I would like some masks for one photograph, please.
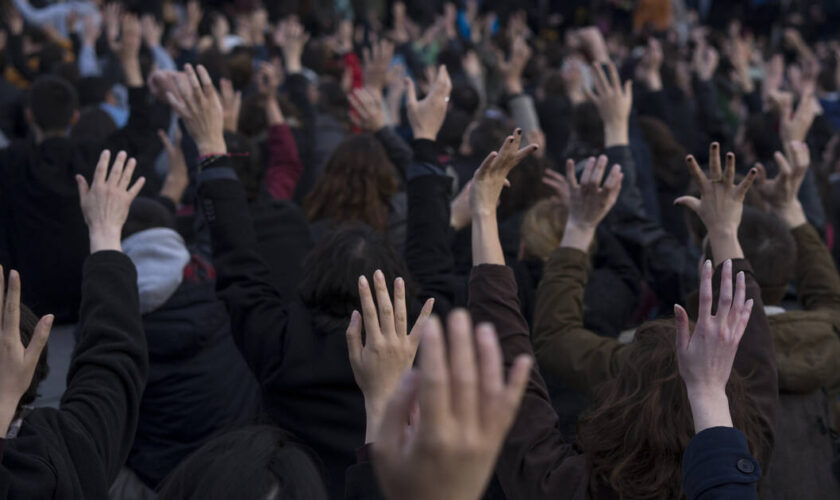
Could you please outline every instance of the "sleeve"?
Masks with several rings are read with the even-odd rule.
[[[584,393],[589,393],[601,383],[614,377],[618,371],[620,354],[624,348],[616,339],[600,336],[584,328],[583,320],[584,310],[584,292],[587,281],[588,255],[580,250],[569,248],[559,248],[549,259],[538,288],[534,321],[533,344],[540,367],[557,375],[573,388]]]
[[[761,469],[758,463],[750,454],[745,436],[739,430],[729,427],[713,427],[702,431],[691,440],[683,455],[682,467],[683,473],[683,487],[687,500],[748,500],[757,498],[755,485],[761,477]]]
[[[504,443],[496,469],[496,474],[507,498],[553,498],[560,491],[572,493],[586,487],[583,471],[569,465],[569,459],[578,455],[571,444],[565,442],[557,427],[558,418],[551,404],[544,381],[535,366],[532,373],[516,419]],[[501,346],[506,370],[510,368],[517,355],[524,354],[533,355],[527,323],[521,313],[517,293],[517,285],[511,269],[505,266],[491,265],[481,265],[473,268],[469,283],[469,307],[474,323],[489,322],[494,324]]]
[[[449,191],[451,186],[451,179],[445,175],[437,159],[437,143],[427,140],[414,140],[413,144],[415,152],[414,159],[408,168],[410,176],[407,186],[408,205],[407,238],[405,253],[406,263],[412,276],[420,286],[419,298],[434,297],[436,301],[435,308],[438,313],[445,316],[451,307],[465,303],[464,277],[457,281],[454,275],[454,258],[452,252],[452,237],[450,223]]]
[[[412,160],[413,154],[412,148],[398,135],[392,127],[386,126],[381,129],[374,134],[376,138],[384,148],[388,157],[394,165],[402,178],[406,177],[406,169],[408,165]]]
[[[279,124],[270,126],[268,139],[269,159],[269,166],[266,172],[265,181],[267,190],[273,199],[284,200],[291,199],[303,170],[303,165],[299,156],[296,144],[290,128],[287,124]]]
[[[381,491],[370,457],[370,444],[366,444],[356,452],[357,458],[357,463],[351,466],[346,470],[345,479],[345,500],[384,500],[384,496]]]
[[[38,9],[29,4],[28,0],[13,0],[14,4],[17,9],[28,23],[41,27],[44,25],[59,20],[61,15],[58,11],[65,8],[58,5],[54,5],[44,8]]]
[[[733,289],[734,291],[737,272],[744,271],[746,284],[746,299],[754,299],[754,306],[746,330],[740,342],[733,366],[733,370],[744,378],[745,391],[757,411],[759,423],[762,429],[763,436],[768,445],[766,449],[767,455],[757,457],[760,463],[767,465],[775,438],[775,427],[778,402],[778,374],[773,340],[761,297],[761,290],[755,279],[749,262],[744,259],[733,259]],[[713,276],[713,289],[715,293],[713,305],[713,312],[717,310],[718,297],[720,286],[722,265],[718,265]]]
[[[177,71],[177,67],[174,61],[167,51],[161,45],[157,45],[150,48],[154,63],[157,69]]]
[[[522,129],[523,133],[527,133],[533,130],[540,130],[540,125],[533,98],[524,92],[512,97],[508,101],[508,108],[511,114],[514,124],[518,127]]]
[[[82,45],[79,50],[78,57],[78,66],[79,72],[82,77],[100,76],[102,72],[97,59],[95,48],[92,46],[86,45]]]
[[[797,253],[795,276],[798,287],[798,298],[803,307],[807,310],[825,309],[840,314],[840,277],[828,249],[820,238],[814,227],[809,224],[804,224],[792,230],[792,234],[796,243]]]
[[[124,253],[113,251],[103,251],[92,254],[84,264],[79,328],[80,334],[67,375],[67,388],[60,402],[60,414],[75,421],[77,427],[88,437],[107,471],[109,481],[115,478],[126,459],[133,442],[139,414],[140,401],[145,384],[148,365],[146,342],[140,314],[136,271],[132,262]]]
[[[282,360],[282,351],[287,313],[282,299],[270,280],[270,271],[259,256],[257,242],[244,189],[237,179],[227,157],[220,157],[213,166],[200,174],[198,196],[212,238],[212,255],[217,277],[217,295],[225,302],[231,318],[231,329],[236,343],[245,359],[260,381],[264,382],[271,375]]]

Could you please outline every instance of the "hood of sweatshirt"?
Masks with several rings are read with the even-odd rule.
[[[174,230],[167,228],[154,228],[136,233],[122,241],[123,251],[133,262],[137,270],[139,298],[141,314],[145,314],[155,310],[164,304],[175,292],[183,281],[183,270],[190,260],[190,255],[181,236]]]

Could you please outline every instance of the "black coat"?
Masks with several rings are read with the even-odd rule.
[[[136,272],[132,262],[121,252],[101,251],[90,256],[83,268],[80,334],[67,376],[67,389],[63,395],[58,409],[38,408],[26,415],[17,438],[5,440],[0,469],[0,499],[15,498],[78,500],[107,499],[109,487],[125,461],[134,438],[140,401],[147,373],[147,353],[139,309]]]
[[[140,408],[140,417],[134,443],[127,464],[150,488],[154,488],[187,456],[217,434],[254,421],[259,404],[259,390],[255,379],[237,350],[230,334],[230,321],[224,305],[215,295],[215,282],[209,275],[213,269],[196,262],[195,258],[184,281],[172,296],[159,308],[143,316],[143,324],[149,348],[149,375]]]

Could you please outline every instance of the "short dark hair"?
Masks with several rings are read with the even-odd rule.
[[[212,439],[183,461],[162,483],[158,496],[158,500],[193,499],[210,500],[234,498],[245,500],[260,500],[269,498],[296,499],[326,499],[327,495],[321,474],[310,451],[295,442],[289,434],[278,428],[270,426],[252,426],[230,432]]]
[[[23,406],[31,404],[36,400],[39,385],[47,376],[49,372],[49,367],[47,363],[47,345],[45,345],[37,363],[36,368],[29,386],[24,394],[20,398],[17,411]],[[21,303],[20,306],[20,324],[19,322],[21,340],[24,346],[28,346],[33,334],[39,319],[27,306]]]
[[[369,279],[377,268],[383,272],[390,292],[393,297],[393,280],[397,277],[401,277],[405,280],[407,296],[414,291],[406,265],[384,234],[360,223],[347,223],[337,227],[325,235],[308,254],[303,263],[303,277],[299,289],[302,300],[315,314],[320,323],[327,329],[345,328],[352,311],[360,307],[360,300],[358,292],[358,277],[365,274]]]
[[[121,238],[125,239],[136,233],[150,229],[164,227],[162,228],[176,229],[176,223],[175,215],[162,203],[155,199],[143,197],[138,197],[131,203],[130,210],[123,228]]]
[[[73,116],[79,105],[78,96],[73,86],[62,78],[50,75],[45,75],[37,78],[30,89],[29,94],[28,108],[31,110],[35,124],[43,131],[56,131],[66,129],[71,123]]]

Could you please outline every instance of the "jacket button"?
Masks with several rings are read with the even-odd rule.
[[[736,466],[739,471],[745,474],[752,474],[755,470],[755,465],[751,460],[744,458],[737,460]]]

